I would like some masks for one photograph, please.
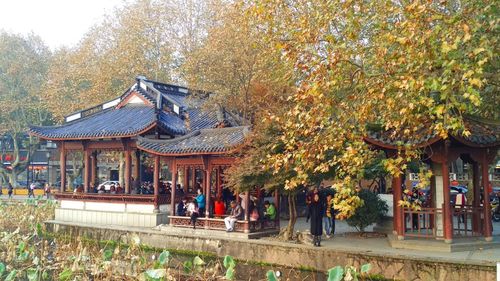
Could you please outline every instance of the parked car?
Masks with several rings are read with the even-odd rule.
[[[453,194],[453,192],[457,193],[461,191],[462,191],[462,193],[466,194],[468,192],[468,188],[465,186],[450,186],[451,191]]]
[[[100,190],[102,186],[104,186],[104,190],[109,192],[111,185],[115,185],[115,187],[118,183],[119,185],[119,181],[106,181],[98,185],[98,190]]]

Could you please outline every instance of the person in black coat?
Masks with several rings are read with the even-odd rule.
[[[313,242],[314,246],[320,246],[321,238],[323,230],[322,221],[324,211],[323,210],[323,204],[321,204],[319,194],[315,193],[312,201],[309,206],[309,210],[306,222],[311,220],[310,227],[310,232],[313,237]]]

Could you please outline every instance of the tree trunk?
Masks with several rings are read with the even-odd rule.
[[[15,169],[11,169],[13,170],[9,173],[8,172],[9,181],[12,185],[14,187],[18,187],[17,178],[18,175]]]
[[[288,199],[289,220],[287,227],[285,231],[285,235],[284,236],[285,240],[290,241],[288,240],[293,240],[294,232],[294,227],[297,220],[296,199],[295,194],[291,193],[287,195]]]

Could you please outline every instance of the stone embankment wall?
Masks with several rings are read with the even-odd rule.
[[[195,237],[190,235],[176,236],[169,235],[164,232],[152,230],[137,231],[129,230],[128,232],[121,229],[89,227],[68,225],[61,225],[48,223],[49,230],[74,236],[78,235],[98,240],[114,240],[126,242],[134,234],[139,236],[142,243],[152,247],[195,251],[212,253],[222,257],[226,255],[230,255],[240,260],[244,260],[274,264],[299,268],[313,268],[317,270],[326,272],[329,268],[339,265],[352,265],[359,268],[362,264],[368,263],[372,265],[371,273],[381,274],[387,278],[398,280],[452,281],[457,280],[463,281],[470,280],[496,280],[496,267],[491,265],[452,263],[429,259],[410,259],[394,256],[377,254],[355,253],[323,248],[316,248],[304,245],[297,245],[286,243],[262,240],[247,240]]]

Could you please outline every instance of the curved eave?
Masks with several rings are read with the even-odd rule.
[[[470,141],[460,136],[458,136],[452,135],[452,139],[453,138],[457,141],[467,146],[473,147],[476,148],[496,148],[500,147],[500,141],[490,143],[486,144],[480,144],[473,142]]]
[[[123,138],[134,137],[141,134],[145,133],[150,130],[156,126],[156,120],[151,123],[142,129],[126,134],[114,134],[95,136],[81,136],[59,137],[53,137],[45,135],[42,134],[33,130],[33,128],[37,128],[35,127],[31,127],[28,132],[28,134],[34,136],[38,137],[42,139],[54,141],[75,140],[80,140],[84,139],[87,140],[91,140],[107,138]]]
[[[362,139],[366,142],[379,147],[392,150],[398,150],[400,149],[405,150],[409,148],[416,149],[426,147],[433,144],[438,141],[442,139],[440,136],[436,136],[432,138],[431,138],[425,142],[408,146],[404,145],[397,145],[389,144],[369,137],[365,137]]]
[[[139,142],[136,147],[141,150],[154,155],[163,156],[173,157],[178,156],[190,156],[211,155],[221,155],[234,153],[236,149],[233,148],[225,151],[209,152],[195,152],[175,153],[165,153],[159,152],[155,150],[143,147]]]

